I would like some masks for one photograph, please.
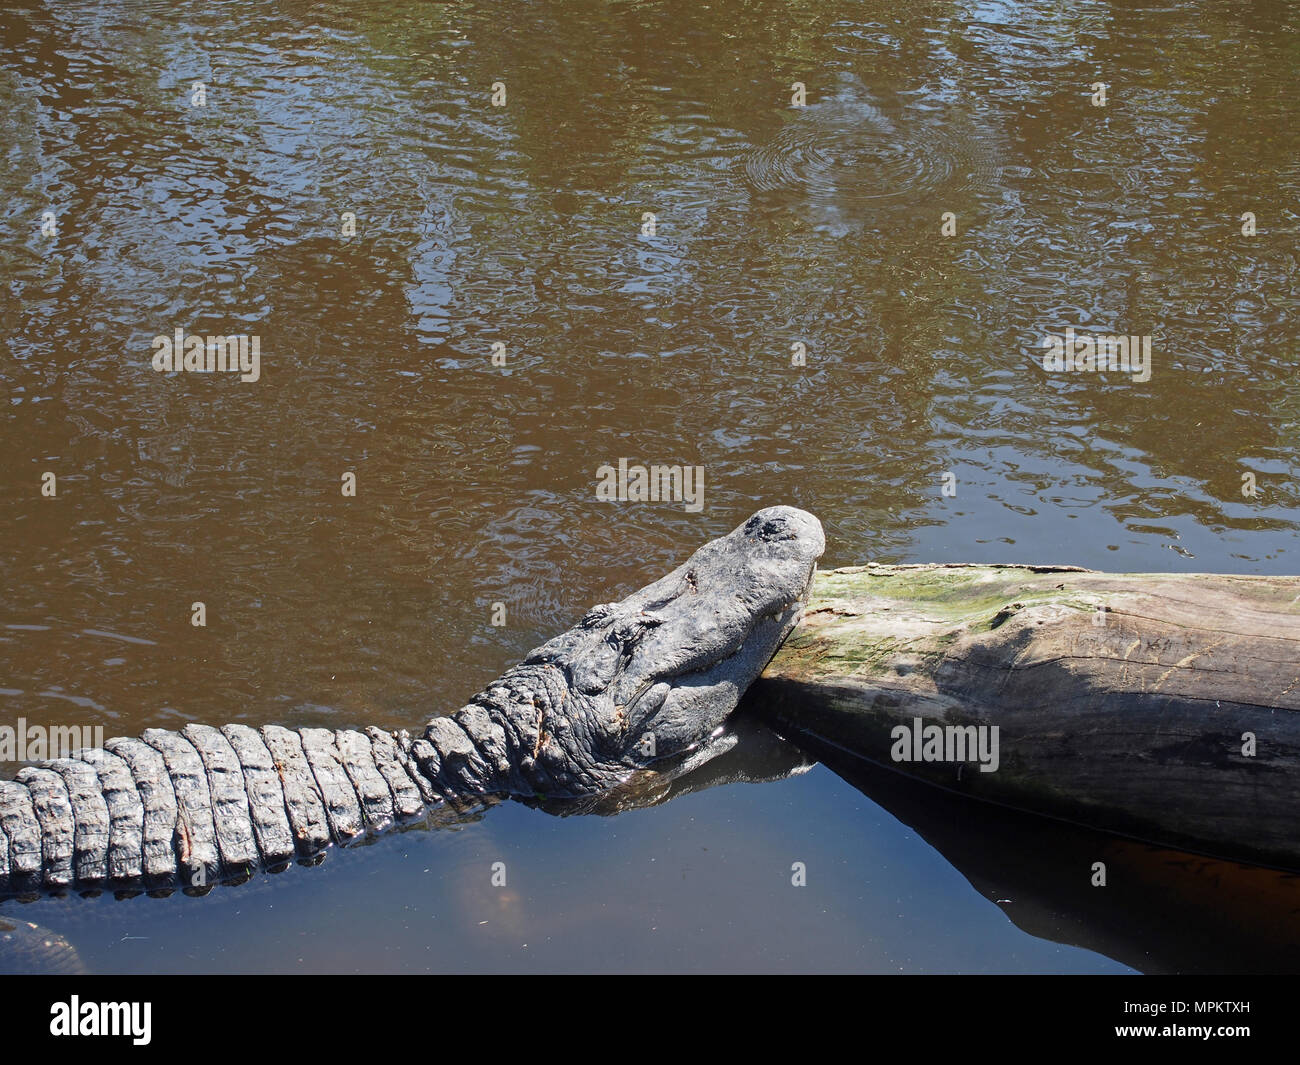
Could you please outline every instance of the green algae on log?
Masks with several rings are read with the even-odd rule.
[[[1300,577],[1102,573],[1073,567],[933,564],[851,567],[818,574],[804,617],[751,691],[750,706],[790,737],[820,741],[971,796],[1182,849],[1300,870]]]

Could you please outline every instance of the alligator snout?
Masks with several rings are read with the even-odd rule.
[[[819,520],[808,512],[788,506],[775,506],[759,511],[744,523],[745,536],[770,542],[789,540],[801,541],[813,555],[814,559],[821,556],[825,546],[824,534]]]

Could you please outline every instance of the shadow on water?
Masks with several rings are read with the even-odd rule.
[[[1241,864],[1159,847],[955,795],[802,734],[797,744],[932,845],[981,895],[998,905],[1011,921],[1033,936],[1098,952],[1145,973],[1293,973],[1300,964],[1300,875]],[[1093,865],[1104,862],[1106,886],[1093,886]]]

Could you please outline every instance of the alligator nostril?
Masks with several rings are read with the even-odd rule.
[[[824,537],[820,522],[810,513],[788,506],[774,506],[755,512],[737,531],[748,541],[772,545],[778,553],[796,553],[801,559],[806,555],[814,559],[822,555],[825,545]]]
[[[766,541],[794,538],[794,534],[790,527],[790,523],[786,519],[779,517],[763,519],[756,515],[750,519],[746,526],[746,532],[749,536],[759,538]]]

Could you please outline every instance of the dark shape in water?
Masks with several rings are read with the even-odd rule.
[[[1188,854],[969,799],[914,779],[801,734],[789,737],[936,848],[984,897],[997,904],[1017,926],[1035,937],[1096,951],[1144,973],[1285,973],[1300,968],[1300,875]],[[1092,864],[1099,861],[1107,865],[1106,887],[1092,886]],[[762,696],[757,692],[745,700],[746,707]]]

